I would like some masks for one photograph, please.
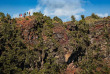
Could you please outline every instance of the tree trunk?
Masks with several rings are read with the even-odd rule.
[[[42,50],[42,57],[41,68],[43,68],[44,63],[44,59],[45,55],[44,50]]]

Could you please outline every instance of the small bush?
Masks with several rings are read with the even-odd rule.
[[[63,22],[59,17],[55,16],[53,19],[53,21],[56,21],[60,23],[64,23]]]
[[[97,15],[93,13],[92,13],[91,17],[95,19],[99,19],[100,17]]]
[[[26,18],[26,20],[29,20],[29,18]]]

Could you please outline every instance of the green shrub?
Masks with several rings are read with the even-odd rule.
[[[93,13],[92,13],[91,17],[95,19],[99,19],[100,17],[97,15]]]
[[[29,20],[29,18],[26,18],[26,20]]]
[[[63,22],[59,17],[55,16],[53,19],[53,21],[56,21],[60,23],[64,23]]]
[[[72,22],[75,22],[76,21],[74,16],[73,15],[71,16]]]

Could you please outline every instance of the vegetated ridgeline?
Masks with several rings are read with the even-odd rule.
[[[32,16],[27,16],[24,18],[17,18],[13,19],[12,20],[8,13],[6,16],[2,13],[0,13],[0,64],[0,72],[1,74],[8,73],[14,74],[16,73],[20,73],[29,74],[27,73],[34,74],[84,74],[97,74],[95,73],[104,74],[109,74],[110,72],[110,22],[110,18],[109,16],[105,18],[101,18],[94,14],[90,16],[85,18],[83,14],[81,17],[83,18],[80,21],[76,21],[73,15],[72,17],[72,21],[66,22],[63,23],[61,19],[56,16],[52,19],[49,17],[45,16],[41,13],[40,12],[36,12],[32,14],[34,15]]]

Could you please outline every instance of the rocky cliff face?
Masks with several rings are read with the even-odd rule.
[[[38,29],[36,29],[36,26],[39,25],[38,21],[33,17],[26,17],[30,20],[22,19],[17,19],[17,26],[21,29],[22,33],[22,38],[23,38],[25,43],[30,46],[30,49],[32,50],[36,49],[33,47],[39,45],[39,44],[41,41],[40,39],[39,41],[39,37],[41,37],[42,41],[44,47],[45,45],[45,48],[39,49],[38,48],[39,53],[41,51],[40,56],[41,54],[41,57],[39,57],[42,62],[42,56],[43,51],[41,50],[45,49],[44,51],[45,51],[44,57],[43,59],[44,63],[46,60],[44,59],[49,58],[50,58],[50,56],[56,59],[55,63],[61,63],[61,64],[69,62],[70,63],[75,60],[71,59],[72,58],[78,59],[77,57],[75,58],[75,54],[73,53],[74,51],[74,47],[72,47],[71,42],[71,41],[73,38],[73,37],[68,35],[70,34],[68,33],[76,31],[78,29],[77,25],[73,24],[75,23],[70,22],[64,23],[66,24],[66,28],[63,24],[55,23],[50,23],[55,26],[54,27],[50,29],[45,28],[47,29],[45,30],[43,26],[42,30],[41,35],[42,36],[39,36],[38,31]],[[102,51],[101,53],[105,52],[105,56],[104,57],[106,56],[106,51],[105,51],[107,47],[106,44],[107,44],[106,39],[104,39],[105,32],[105,28],[109,29],[106,31],[110,32],[110,21],[106,21],[106,20],[104,21],[99,21],[95,22],[95,25],[89,28],[90,32],[89,36],[91,43],[91,45],[94,44],[98,45],[95,47],[100,47]],[[76,70],[76,68],[74,68],[75,70],[71,70],[71,71],[75,71]],[[51,34],[47,32],[50,32],[51,30]],[[76,43],[75,41],[74,44]],[[74,66],[73,64],[72,66]],[[68,67],[67,69],[69,69]],[[110,38],[110,35],[109,36]]]

